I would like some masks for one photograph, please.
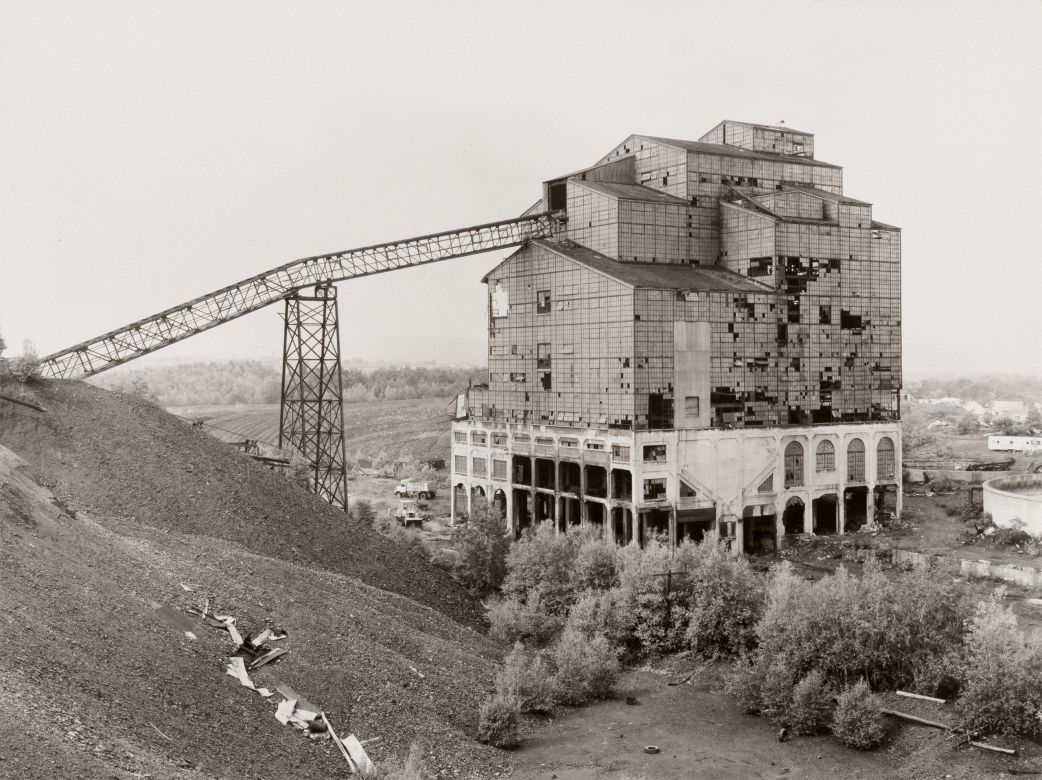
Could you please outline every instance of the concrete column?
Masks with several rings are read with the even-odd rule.
[[[867,510],[866,523],[871,524],[875,522],[875,483],[868,483],[868,489],[866,501],[867,501]]]
[[[845,534],[845,483],[841,483],[837,493],[837,533],[841,535]]]
[[[456,505],[456,485],[454,478],[450,480],[450,525],[455,525]]]
[[[465,488],[467,492],[467,511],[468,523],[472,516],[473,488],[468,479],[465,484]]]
[[[512,537],[516,533],[514,513],[513,512],[513,489],[508,482],[508,486],[504,490],[504,520],[507,532]]]
[[[804,502],[804,533],[813,535],[814,503],[810,496],[809,492],[800,497]]]
[[[677,542],[677,513],[675,507],[671,507],[669,525],[669,534],[671,546],[676,546]]]

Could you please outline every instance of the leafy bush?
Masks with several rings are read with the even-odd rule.
[[[15,380],[25,383],[38,381],[42,376],[42,371],[39,358],[34,345],[27,339],[23,344],[23,354],[9,361],[9,371]]]
[[[587,534],[579,543],[576,554],[573,576],[573,586],[576,592],[591,590],[606,591],[618,585],[619,565],[618,547],[612,542],[603,538],[603,534]]]
[[[831,716],[833,692],[826,682],[822,674],[817,670],[813,670],[797,683],[792,693],[792,700],[786,718],[786,724],[796,735],[812,735],[827,731]]]
[[[604,636],[618,652],[634,655],[639,651],[634,632],[635,619],[620,588],[615,588],[608,591],[588,591],[582,594],[570,611],[565,626],[565,630],[581,634],[591,640],[597,636]]]
[[[1010,522],[1010,526],[1006,527],[998,527],[991,540],[998,545],[1008,546],[1023,545],[1034,541],[1033,537],[1026,531],[1024,523],[1018,518],[1013,518]]]
[[[1012,610],[995,601],[980,603],[971,622],[966,644],[965,682],[958,705],[966,727],[971,730],[1012,735],[1037,735],[1040,729],[1039,713],[1042,709],[1042,647],[1034,636],[1030,640],[1018,629],[1016,617]]]
[[[540,594],[536,591],[525,602],[509,597],[488,602],[486,610],[490,625],[490,634],[495,639],[513,644],[516,640],[537,647],[549,644],[562,628],[564,620],[561,616],[548,613],[543,607]]]
[[[949,652],[923,657],[914,668],[912,674],[912,684],[914,692],[945,698],[955,698],[959,693],[963,684],[965,673],[961,648],[952,648]]]
[[[783,657],[777,657],[769,663],[760,665],[761,673],[759,684],[760,714],[770,721],[778,724],[787,725],[792,704],[794,690],[799,678],[794,673]]]
[[[357,499],[352,504],[350,513],[355,520],[361,523],[368,524],[372,524],[376,517],[376,514],[369,501],[362,499]]]
[[[619,671],[619,660],[607,639],[601,635],[591,640],[576,632],[565,632],[552,651],[557,670],[554,680],[555,689],[560,702],[568,704],[580,704],[590,699],[609,698],[614,693]]]
[[[634,545],[628,546],[620,552],[621,563],[620,586],[623,608],[631,615],[635,640],[644,653],[659,653],[672,652],[683,648],[688,617],[689,583],[683,573],[692,543],[687,540],[674,551],[664,538],[655,537],[647,540],[643,549]],[[663,575],[670,571],[678,573],[668,577]]]
[[[465,585],[486,593],[502,585],[506,572],[507,551],[511,546],[502,514],[498,507],[491,507],[485,502],[474,503],[468,524],[457,529],[455,533],[455,545],[459,553],[458,574]]]
[[[886,729],[878,700],[865,680],[859,680],[854,684],[847,687],[840,693],[832,721],[832,731],[841,742],[850,747],[862,750],[869,749],[880,744],[886,736]]]
[[[516,701],[497,693],[487,698],[479,708],[478,739],[482,742],[497,747],[506,748],[513,747],[519,744],[518,722],[518,705]]]
[[[553,670],[542,652],[528,652],[519,641],[507,656],[505,662],[496,679],[497,694],[516,701],[521,712],[550,712],[557,702]]]
[[[746,559],[732,555],[718,540],[715,535],[711,535],[690,553],[689,572],[689,620],[685,636],[686,642],[697,653],[705,657],[736,656],[751,649],[755,642],[755,626],[763,611],[764,587],[760,578],[752,569]]]
[[[743,656],[735,664],[725,679],[725,692],[735,698],[741,710],[747,714],[760,714],[762,706],[762,687],[765,665],[754,663],[748,656]]]
[[[575,600],[573,576],[580,538],[575,534],[558,534],[553,524],[548,521],[540,524],[532,531],[528,529],[520,540],[511,546],[507,559],[507,573],[503,586],[503,593],[523,601],[538,593],[544,609],[551,614],[564,614]]]
[[[911,683],[916,669],[921,668],[928,658],[943,655],[961,644],[969,601],[965,589],[946,578],[934,577],[925,566],[891,577],[885,576],[876,561],[868,560],[862,578],[852,577],[842,566],[835,574],[812,583],[796,575],[787,563],[775,568],[769,581],[766,609],[756,628],[760,658],[785,658],[796,680],[817,668],[829,682],[845,685],[862,677],[879,687],[897,687]]]

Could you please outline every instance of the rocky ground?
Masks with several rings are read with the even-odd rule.
[[[326,711],[338,732],[357,734],[379,766],[421,743],[429,764],[447,777],[490,777],[506,769],[510,757],[473,741],[477,710],[501,652],[480,633],[482,608],[450,578],[368,528],[355,527],[343,515],[227,447],[145,403],[76,383],[49,383],[28,395],[48,413],[0,404],[0,444],[24,457],[0,448],[0,662],[0,777],[334,777],[346,775],[346,763],[329,742],[313,742],[274,719],[275,702],[241,686],[223,670],[232,647],[227,634],[196,621],[195,640],[160,618],[156,604],[182,611],[212,598],[216,610],[236,616],[243,630],[280,626],[288,632],[286,656],[252,674],[258,687],[287,684]]]

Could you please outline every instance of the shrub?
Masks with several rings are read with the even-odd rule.
[[[625,608],[632,616],[634,637],[642,651],[664,653],[681,649],[684,644],[684,637],[687,626],[688,582],[683,573],[692,543],[686,541],[674,551],[664,539],[656,537],[648,540],[643,550],[635,545],[628,546],[621,551],[620,591]],[[670,577],[662,576],[671,571],[678,573]]]
[[[490,602],[487,607],[487,615],[490,622],[490,633],[493,638],[505,642],[512,643],[519,641],[538,647],[548,644],[559,633],[564,621],[560,616],[547,613],[543,607],[539,593],[535,592],[525,603],[510,597]]]
[[[517,722],[518,706],[516,700],[497,694],[487,698],[479,708],[478,739],[482,742],[496,747],[505,748],[513,747],[519,744],[518,721]]]
[[[496,507],[491,507],[486,503],[475,503],[472,509],[472,515],[467,525],[460,528],[455,532],[455,542],[459,555],[458,573],[465,585],[483,592],[498,588],[503,582],[506,572],[507,553],[510,543],[501,511]]]
[[[894,687],[911,683],[915,671],[930,658],[946,654],[961,644],[969,602],[964,587],[935,576],[923,567],[888,578],[874,560],[868,560],[862,578],[851,577],[842,566],[835,575],[810,583],[795,574],[787,563],[775,569],[769,581],[767,604],[756,630],[761,658],[784,658],[797,679],[817,668],[830,683],[846,684],[863,677],[876,686]]]
[[[42,371],[39,358],[34,346],[29,340],[24,340],[23,345],[23,354],[9,361],[9,372],[18,381],[25,383],[38,381],[42,376]]]
[[[595,590],[606,591],[618,585],[619,564],[618,547],[612,542],[606,540],[600,535],[588,534],[578,545],[573,573],[573,588],[578,593],[587,590]]]
[[[795,734],[812,735],[827,731],[831,714],[833,692],[827,684],[822,674],[817,670],[813,670],[798,682],[792,692],[792,700],[786,719],[786,724]]]
[[[837,738],[846,745],[853,748],[863,750],[877,746],[884,740],[886,730],[878,701],[865,680],[860,680],[840,693],[832,721],[832,729]]]
[[[1040,730],[1039,713],[1042,708],[1042,648],[1034,637],[1030,640],[1018,629],[1016,617],[1011,609],[995,601],[980,603],[971,623],[966,645],[965,683],[958,705],[967,729],[1011,735],[1036,735]]]
[[[693,651],[705,657],[736,656],[751,649],[755,641],[755,626],[763,612],[764,588],[760,577],[754,572],[745,558],[736,557],[724,548],[714,534],[693,550],[690,564],[688,624],[684,638]]]
[[[760,714],[772,722],[779,724],[787,725],[793,698],[793,692],[799,679],[783,658],[779,657],[766,664],[761,665],[761,675],[759,683],[760,709]]]
[[[913,690],[922,694],[946,698],[953,698],[958,695],[963,685],[964,675],[962,648],[954,648],[945,653],[923,657],[915,666],[912,673]]]
[[[528,652],[521,643],[516,643],[513,649],[506,657],[504,666],[500,671],[496,678],[497,693],[506,698],[516,701],[521,712],[551,712],[556,703],[555,685],[553,671],[541,652]]]
[[[620,588],[615,588],[608,591],[589,591],[582,594],[570,611],[564,629],[580,634],[591,640],[597,636],[604,636],[617,651],[634,655],[639,649],[634,632],[634,616]]]
[[[557,696],[563,704],[580,704],[590,699],[608,698],[614,693],[619,671],[619,661],[608,640],[601,635],[591,640],[575,632],[565,632],[552,652],[557,669],[554,684]]]
[[[749,657],[743,656],[735,664],[725,679],[725,692],[735,698],[741,710],[747,714],[755,715],[761,713],[762,701],[762,683],[764,666],[754,663]]]
[[[998,545],[1008,546],[1023,545],[1034,541],[1033,537],[1025,530],[1024,522],[1017,518],[1013,518],[1009,527],[998,527],[991,540]]]
[[[544,609],[551,614],[564,614],[575,600],[573,576],[578,545],[578,534],[558,534],[552,523],[548,521],[538,525],[533,532],[529,531],[517,542],[511,546],[507,559],[507,574],[503,584],[503,594],[525,601],[538,591]]]
[[[358,499],[353,502],[351,509],[351,513],[355,520],[361,523],[368,524],[372,524],[376,518],[376,514],[369,501],[362,499]]]

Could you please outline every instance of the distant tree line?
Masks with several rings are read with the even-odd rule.
[[[140,368],[127,368],[101,374],[90,381],[107,389],[135,394],[166,406],[279,403],[282,371],[272,364],[259,361],[242,360],[175,364]],[[469,381],[487,382],[487,370],[482,367],[384,367],[369,371],[349,368],[341,369],[345,402],[450,397],[467,387]]]
[[[907,382],[904,388],[919,398],[942,397],[956,397],[964,401],[973,400],[985,405],[994,400],[1034,402],[1042,401],[1042,377],[1026,375],[1022,376],[1001,374],[947,379],[930,378]]]

